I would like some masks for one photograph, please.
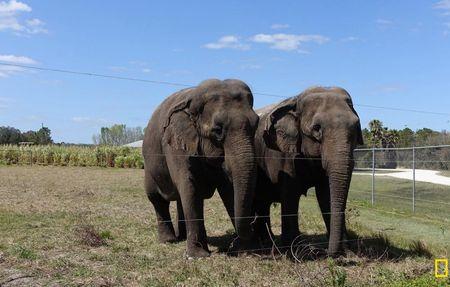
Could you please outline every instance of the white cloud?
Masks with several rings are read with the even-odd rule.
[[[90,118],[89,117],[75,116],[77,117],[73,117],[72,120],[72,121],[77,122],[85,122],[90,120]]]
[[[240,68],[244,70],[254,70],[261,69],[262,67],[261,65],[257,64],[243,64],[245,65],[241,65]]]
[[[391,20],[383,19],[380,18],[376,20],[376,24],[383,25],[390,25],[394,23]]]
[[[394,22],[390,20],[386,19],[378,18],[375,22],[378,28],[382,30],[386,30],[390,28],[394,25]]]
[[[9,108],[10,99],[9,98],[1,97],[0,98],[0,109],[5,109]]]
[[[108,70],[119,73],[128,72],[136,72],[149,73],[153,70],[148,67],[148,63],[144,61],[140,61],[134,60],[133,61],[129,61],[124,65],[118,65],[106,67],[108,68]]]
[[[4,14],[20,12],[22,11],[27,12],[31,12],[32,8],[26,4],[24,3],[13,0],[8,1],[10,2],[6,2],[4,1],[0,2],[0,14]]]
[[[15,64],[21,64],[26,65],[33,64],[37,64],[37,61],[34,60],[28,57],[23,56],[7,55],[0,55],[0,61]],[[6,78],[10,76],[21,72],[25,72],[26,70],[25,69],[20,67],[12,66],[1,65],[0,68],[0,78]]]
[[[149,64],[147,62],[139,60],[132,60],[134,61],[129,61],[129,65],[130,64],[134,66],[143,67],[145,67]]]
[[[400,83],[387,83],[389,84],[385,84],[374,87],[372,94],[378,94],[382,93],[387,94],[392,94],[401,93],[407,91],[407,87],[404,85]]]
[[[93,118],[85,116],[74,116],[76,117],[72,117],[72,121],[76,123],[85,124],[97,125],[100,124],[108,124],[109,122],[108,120],[101,118]]]
[[[290,27],[290,25],[288,24],[273,24],[272,26],[271,24],[271,29],[276,29],[274,30],[281,29],[286,29]]]
[[[250,45],[246,44],[240,42],[239,38],[233,35],[227,35],[218,39],[218,40],[219,41],[206,44],[202,47],[209,49],[231,49],[242,50],[246,50],[250,49]]]
[[[264,43],[269,44],[272,49],[287,51],[297,51],[303,53],[308,53],[300,48],[304,43],[313,42],[311,43],[322,44],[328,42],[330,39],[321,35],[306,35],[284,34],[257,34],[250,38],[251,41],[258,43]]]
[[[349,42],[358,41],[359,39],[358,37],[350,36],[346,37],[341,39],[342,42]]]
[[[11,66],[0,66],[0,78],[6,78],[10,76],[18,73],[26,71],[23,68]]]
[[[35,18],[34,19],[28,20],[26,21],[27,27],[26,31],[31,34],[35,34],[44,33],[44,34],[48,33],[48,30],[44,28],[45,24],[42,20]]]
[[[444,15],[450,15],[450,0],[443,0],[434,4],[433,7],[434,9],[443,10],[444,10]]]
[[[19,64],[36,64],[38,63],[34,60],[28,57],[23,56],[7,55],[0,55],[0,61],[5,62]]]
[[[48,33],[48,30],[44,28],[45,24],[42,20],[35,18],[22,21],[21,16],[22,13],[28,13],[32,11],[32,8],[25,3],[14,0],[7,1],[9,2],[3,1],[0,2],[0,31],[11,31],[18,35],[31,34]]]
[[[6,15],[0,14],[0,31],[9,30],[15,31],[17,32],[22,31],[24,30],[24,26],[21,25],[18,21],[18,19],[9,15]]]
[[[444,18],[446,16],[450,16],[450,0],[443,0],[434,4],[433,7],[434,9],[443,10],[442,16],[443,14]],[[444,35],[447,36],[450,32],[450,22],[443,23],[444,27],[445,25]]]
[[[123,66],[110,66],[107,68],[111,71],[116,72],[124,72],[128,70],[128,68]]]

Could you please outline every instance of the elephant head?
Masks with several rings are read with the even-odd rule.
[[[178,145],[189,154],[199,156],[213,168],[222,168],[231,182],[234,190],[234,222],[238,236],[243,239],[247,239],[251,236],[250,220],[256,173],[255,151],[253,138],[258,124],[259,118],[253,110],[253,96],[249,87],[243,81],[230,79],[222,81],[214,78],[201,83],[196,87],[181,91],[181,97],[177,97],[178,101],[173,102],[166,116],[167,121],[164,126],[165,129],[173,120],[184,122],[182,135],[172,142],[173,145]],[[177,113],[181,117],[176,117]]]
[[[301,157],[316,158],[321,165],[328,179],[330,194],[330,200],[331,216],[329,224],[329,236],[328,255],[338,255],[342,250],[342,242],[345,230],[345,211],[348,192],[354,165],[353,156],[353,151],[358,144],[363,144],[362,134],[359,117],[353,107],[352,101],[348,92],[341,88],[326,88],[318,87],[308,89],[296,97],[290,98],[277,105],[266,118],[265,127],[263,136],[267,147],[286,153],[298,153]]]

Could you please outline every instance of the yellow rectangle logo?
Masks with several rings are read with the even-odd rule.
[[[435,259],[435,277],[438,278],[444,278],[448,277],[448,259]]]

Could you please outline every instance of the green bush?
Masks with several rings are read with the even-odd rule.
[[[79,146],[60,146],[56,145],[36,146],[26,146],[0,145],[0,164],[9,165],[19,164],[24,165],[34,164],[41,165],[70,166],[81,166],[90,167],[94,166],[103,167],[134,168],[143,168],[144,164],[140,148],[102,146],[91,147]]]

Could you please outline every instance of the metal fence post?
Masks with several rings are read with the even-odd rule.
[[[29,151],[30,155],[30,167],[33,163],[33,156],[31,148]]]
[[[373,207],[374,203],[375,181],[375,148],[373,145],[372,150],[372,181],[371,198],[371,204]]]
[[[415,212],[415,196],[416,190],[415,173],[415,147],[413,144],[412,151],[412,163],[413,181],[412,198],[412,211]]]

